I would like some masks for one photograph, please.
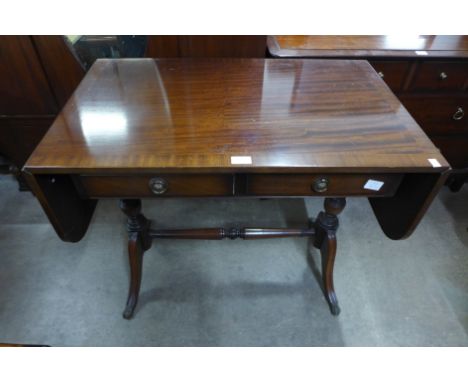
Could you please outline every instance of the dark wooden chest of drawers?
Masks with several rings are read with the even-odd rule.
[[[405,60],[389,61],[369,60],[371,64],[397,96],[410,113],[447,159],[453,168],[454,173],[449,182],[453,190],[459,189],[466,179],[468,170],[468,111],[468,57],[466,60],[452,59],[452,60],[428,57],[429,58],[406,58]]]
[[[457,149],[452,150],[446,145],[440,148],[453,167],[468,167],[468,117],[464,114],[468,113],[468,60],[452,60],[433,58],[408,58],[404,60],[389,61],[369,60],[371,64],[387,84],[401,100],[403,104],[433,141],[441,138],[450,139],[456,139],[460,145],[465,147],[464,153],[460,153]],[[466,159],[460,162],[461,156]]]
[[[395,94],[452,166],[453,174],[448,181],[453,191],[459,189],[468,177],[468,102],[468,36],[423,36],[402,38],[397,41],[390,36],[338,36],[290,36],[270,36],[268,40],[269,52],[275,57],[290,57],[367,59]]]

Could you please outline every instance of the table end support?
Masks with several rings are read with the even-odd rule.
[[[340,311],[333,283],[333,272],[337,246],[336,233],[339,224],[337,215],[344,209],[346,202],[344,198],[326,198],[324,204],[324,211],[320,212],[315,220],[306,229],[280,228],[232,228],[172,229],[150,230],[150,222],[141,212],[141,199],[121,199],[120,208],[127,217],[128,247],[130,270],[130,283],[127,301],[123,316],[126,320],[132,318],[137,304],[141,283],[143,258],[144,252],[150,249],[153,239],[187,239],[220,240],[227,238],[233,239],[237,238],[246,239],[261,239],[287,237],[312,237],[313,245],[320,250],[322,259],[322,276],[324,293],[332,314],[336,316]]]
[[[120,208],[127,217],[127,229],[129,237],[128,242],[128,249],[130,268],[130,283],[127,301],[123,316],[126,320],[132,318],[138,299],[142,275],[143,253],[150,248],[152,240],[149,234],[150,222],[141,212],[141,200],[137,199],[124,199],[120,201]]]
[[[326,198],[324,204],[325,211],[320,212],[313,223],[316,233],[313,245],[321,251],[322,276],[324,292],[326,299],[329,304],[332,315],[336,316],[340,314],[340,309],[337,297],[334,289],[333,278],[334,263],[336,254],[337,246],[336,232],[339,225],[339,221],[337,215],[342,212],[346,204],[345,198]]]

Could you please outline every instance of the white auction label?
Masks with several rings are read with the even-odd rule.
[[[439,161],[437,159],[433,158],[429,158],[428,160],[430,163],[434,168],[441,167],[441,165]]]
[[[418,55],[427,56],[428,54],[428,52],[426,51],[415,51],[416,55]]]
[[[369,179],[364,186],[364,190],[365,189],[376,191],[379,191],[384,184],[384,182],[376,180],[370,179]]]
[[[250,156],[231,156],[231,164],[252,164],[252,157]]]

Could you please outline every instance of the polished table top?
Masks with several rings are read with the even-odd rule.
[[[336,36],[292,35],[285,35],[269,36],[267,40],[268,50],[273,56],[285,58],[290,57],[350,57],[354,56],[395,57],[468,57],[468,36],[432,35],[422,35],[396,34],[398,35],[356,36],[350,35]]]
[[[338,60],[200,59],[101,59],[95,63],[24,167],[30,173],[157,172],[295,172],[334,171],[349,172],[396,171],[417,172],[441,171],[432,166],[428,159],[436,159],[442,168],[449,168],[448,164],[403,106],[366,61]],[[238,164],[233,157],[251,157],[251,163]]]

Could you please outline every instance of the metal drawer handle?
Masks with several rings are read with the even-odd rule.
[[[443,80],[447,79],[448,76],[447,75],[445,72],[441,72],[439,76],[440,79]]]
[[[384,73],[381,71],[379,71],[378,74],[381,78],[384,78]]]
[[[326,178],[319,178],[315,180],[314,181],[312,187],[313,191],[320,193],[322,193],[328,190],[328,188],[329,180]]]
[[[455,120],[461,120],[464,116],[464,109],[463,111],[462,107],[458,107],[457,111],[454,113],[453,118]]]
[[[151,178],[149,182],[149,186],[151,190],[154,194],[160,195],[165,193],[168,189],[168,185],[166,181],[162,178]]]

